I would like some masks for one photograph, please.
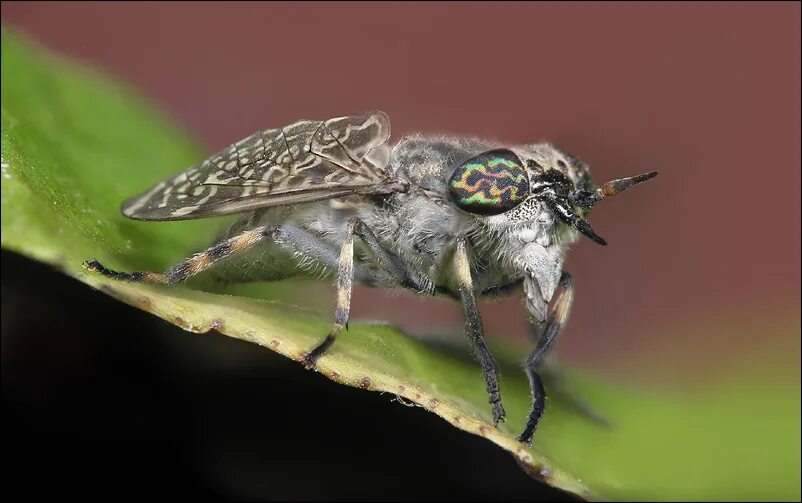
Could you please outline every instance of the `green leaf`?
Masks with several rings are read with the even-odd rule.
[[[503,391],[509,419],[498,429],[493,427],[479,367],[464,356],[406,336],[389,327],[354,324],[329,355],[320,360],[319,371],[342,384],[396,394],[421,405],[462,430],[482,436],[510,452],[528,472],[552,485],[589,499],[800,499],[800,407],[798,379],[779,379],[765,372],[766,365],[720,365],[720,381],[698,386],[695,392],[614,383],[575,371],[566,372],[564,385],[614,424],[608,428],[590,421],[557,394],[550,400],[532,449],[522,447],[514,438],[522,427],[530,404],[528,384],[517,366],[524,350],[490,341],[504,368]],[[86,67],[47,54],[4,30],[2,40],[2,247],[55,266],[83,282],[195,333],[213,330],[262,345],[296,360],[315,345],[331,324],[327,316],[282,302],[274,286],[239,291],[263,300],[197,290],[115,283],[81,269],[82,260],[97,257],[112,267],[124,270],[162,270],[188,253],[207,246],[224,223],[218,219],[168,223],[142,223],[124,219],[119,212],[120,201],[203,158],[199,148],[132,90]],[[791,329],[799,333],[798,309],[773,316],[773,324],[755,317],[751,326],[765,338]],[[787,368],[798,377],[799,360],[791,358]],[[798,345],[783,351],[799,353]]]

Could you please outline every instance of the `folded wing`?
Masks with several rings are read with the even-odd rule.
[[[322,121],[302,120],[282,128],[260,131],[240,141],[196,166],[156,185],[142,194],[128,200],[122,205],[122,212],[127,217],[140,220],[180,220],[235,213],[262,207],[299,203],[344,196],[357,193],[364,194],[385,192],[392,175],[388,168],[390,127],[389,118],[382,112],[377,111],[358,116],[343,117]]]

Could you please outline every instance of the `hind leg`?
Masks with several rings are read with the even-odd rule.
[[[337,336],[348,323],[352,285],[355,278],[367,284],[377,285],[386,283],[387,279],[368,268],[360,265],[354,266],[353,253],[354,236],[359,236],[373,253],[379,265],[389,276],[393,284],[420,291],[432,288],[417,281],[409,275],[398,257],[383,248],[373,233],[360,219],[349,219],[347,234],[338,256],[329,245],[308,232],[292,226],[263,226],[242,232],[186,259],[162,273],[152,272],[135,272],[127,273],[110,270],[96,260],[84,262],[84,267],[110,278],[122,281],[164,284],[172,286],[210,268],[225,258],[243,254],[252,249],[267,238],[294,254],[326,267],[336,267],[338,272],[337,287],[337,302],[334,325],[326,338],[304,358],[304,364],[310,368],[332,346]],[[264,272],[268,275],[257,278],[263,280],[278,279],[283,271],[272,269]]]
[[[89,270],[97,272],[106,277],[122,281],[162,284],[173,286],[211,267],[223,259],[242,253],[252,248],[266,238],[274,238],[279,228],[272,226],[264,226],[245,231],[233,237],[220,242],[201,252],[195,254],[183,261],[173,266],[163,273],[151,272],[134,272],[128,273],[115,271],[107,268],[96,260],[84,261],[83,266]]]
[[[197,274],[211,269],[225,259],[246,258],[249,251],[258,251],[257,247],[270,241],[279,247],[279,251],[287,254],[287,258],[292,259],[309,261],[327,268],[336,269],[339,262],[338,253],[334,247],[322,241],[306,230],[290,225],[259,226],[245,231],[238,231],[234,236],[223,240],[160,273],[146,271],[125,273],[108,269],[97,260],[85,261],[83,267],[119,281],[161,284],[172,286],[184,281]],[[296,264],[289,265],[280,260],[273,265],[261,268],[257,267],[250,269],[251,263],[244,264],[245,268],[239,271],[226,270],[220,273],[216,279],[220,282],[274,281],[293,275],[293,269],[297,270]],[[356,279],[369,284],[378,284],[379,278],[367,268],[357,265],[355,272]]]

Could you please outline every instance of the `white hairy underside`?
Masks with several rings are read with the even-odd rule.
[[[491,232],[491,239],[498,243],[494,250],[502,268],[520,272],[523,278],[524,302],[529,313],[535,321],[542,322],[546,319],[548,305],[558,286],[568,245],[576,239],[575,233],[558,228],[551,212],[532,201],[521,209],[526,215],[503,216],[486,219],[484,223]]]

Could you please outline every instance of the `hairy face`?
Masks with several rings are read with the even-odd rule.
[[[578,189],[592,186],[587,166],[577,159],[564,153],[547,143],[510,148],[522,167],[527,181],[526,197],[518,204],[500,213],[477,217],[485,227],[498,238],[499,254],[523,274],[526,307],[533,319],[539,322],[546,320],[547,307],[559,283],[567,247],[578,239],[579,234],[571,221],[572,217],[581,218],[583,214],[579,208],[574,208],[569,201],[570,196]]]
[[[546,319],[547,306],[557,287],[562,270],[566,250],[569,244],[577,239],[578,233],[564,225],[559,225],[552,211],[535,196],[530,196],[527,200],[509,212],[499,215],[483,218],[483,224],[496,238],[500,258],[511,264],[523,274],[526,307],[533,319],[540,322]]]
[[[589,190],[593,185],[587,165],[578,159],[563,152],[547,143],[538,143],[528,146],[514,147],[509,150],[519,161],[527,182],[526,197],[510,208],[488,215],[483,218],[487,226],[497,230],[505,230],[523,243],[535,242],[543,246],[549,246],[556,241],[570,243],[576,239],[576,233],[570,229],[573,217],[582,218],[586,212],[571,203],[570,198],[577,190]]]

